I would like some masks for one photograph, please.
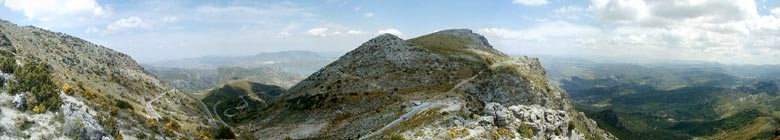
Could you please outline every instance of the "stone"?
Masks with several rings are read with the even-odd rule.
[[[510,125],[510,121],[514,120],[514,118],[509,110],[501,104],[492,102],[494,103],[488,103],[485,107],[485,112],[487,116],[493,116],[495,121],[494,121],[497,126],[500,127],[506,127]]]
[[[14,98],[12,102],[15,108],[22,110],[26,109],[25,108],[26,102],[24,94],[18,94],[14,95]]]

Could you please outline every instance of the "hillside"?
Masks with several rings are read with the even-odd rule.
[[[663,64],[651,65],[644,65],[552,60],[548,60],[546,65],[550,65],[551,78],[556,79],[570,94],[577,109],[585,112],[601,126],[619,138],[624,139],[691,139],[695,138],[714,139],[769,139],[777,136],[779,114],[777,106],[780,101],[780,84],[774,76],[753,77],[757,75],[780,72],[780,70],[763,69],[773,66],[750,66],[706,64],[694,65]]]
[[[389,34],[384,34],[370,40],[316,72],[288,90],[267,109],[237,115],[244,120],[234,124],[240,133],[260,139],[359,139],[401,138],[412,139],[470,139],[497,139],[518,138],[531,139],[552,138],[575,139],[614,139],[611,135],[598,128],[594,122],[572,108],[566,92],[548,83],[545,72],[537,59],[525,57],[510,57],[492,48],[485,38],[468,30],[459,29],[442,31],[408,40],[404,40]]]
[[[123,138],[156,139],[193,138],[197,135],[209,134],[212,126],[206,122],[210,120],[205,109],[200,105],[198,100],[175,90],[162,83],[142,68],[129,56],[75,37],[30,26],[21,27],[0,19],[0,50],[2,57],[3,86],[6,93],[1,94],[3,115],[0,115],[0,120],[3,124],[2,139],[52,139],[59,138],[80,139]]]
[[[285,90],[281,87],[277,86],[258,83],[247,81],[235,81],[219,86],[211,90],[201,99],[222,121],[234,123],[240,121],[242,117],[235,117],[238,115],[263,109],[269,106],[269,103],[276,101]]]
[[[214,69],[192,69],[178,68],[156,67],[147,66],[146,68],[153,74],[163,82],[186,93],[196,93],[207,92],[208,89],[213,88],[221,84],[226,84],[235,81],[248,81],[272,85],[277,85],[285,88],[289,88],[305,78],[305,75],[292,72],[287,72],[277,68],[263,67],[248,68],[236,67],[221,67]]]

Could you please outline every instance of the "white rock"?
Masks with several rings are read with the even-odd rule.
[[[24,110],[26,102],[24,95],[25,94],[16,94],[14,97],[12,102],[15,108],[19,109]]]

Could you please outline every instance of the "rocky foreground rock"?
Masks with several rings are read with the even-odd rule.
[[[390,34],[384,34],[368,41],[307,78],[281,95],[280,99],[264,109],[237,117],[246,119],[235,124],[239,133],[261,139],[380,139],[384,138],[405,139],[607,139],[615,139],[612,135],[600,129],[595,123],[573,108],[566,92],[549,83],[538,59],[525,57],[511,57],[494,49],[483,36],[466,29],[455,29],[442,31],[408,40],[404,40]]]

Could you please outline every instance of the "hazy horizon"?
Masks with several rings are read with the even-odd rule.
[[[83,38],[91,42],[128,54],[141,63],[205,56],[241,56],[267,52],[302,50],[335,54],[350,51],[369,39],[383,33],[390,33],[407,39],[445,29],[466,28],[486,36],[496,49],[508,54],[566,56],[577,57],[603,57],[627,59],[640,58],[670,60],[686,60],[735,64],[780,64],[780,2],[767,0],[705,1],[690,0],[678,1],[606,0],[576,1],[544,0],[462,1],[431,1],[427,4],[415,4],[411,1],[359,1],[339,0],[317,1],[225,1],[213,2],[191,1],[130,1],[76,0],[50,0],[38,3],[23,3],[17,0],[0,0],[4,4],[0,9],[0,18],[21,25],[30,25]],[[401,11],[395,7],[405,7]]]

